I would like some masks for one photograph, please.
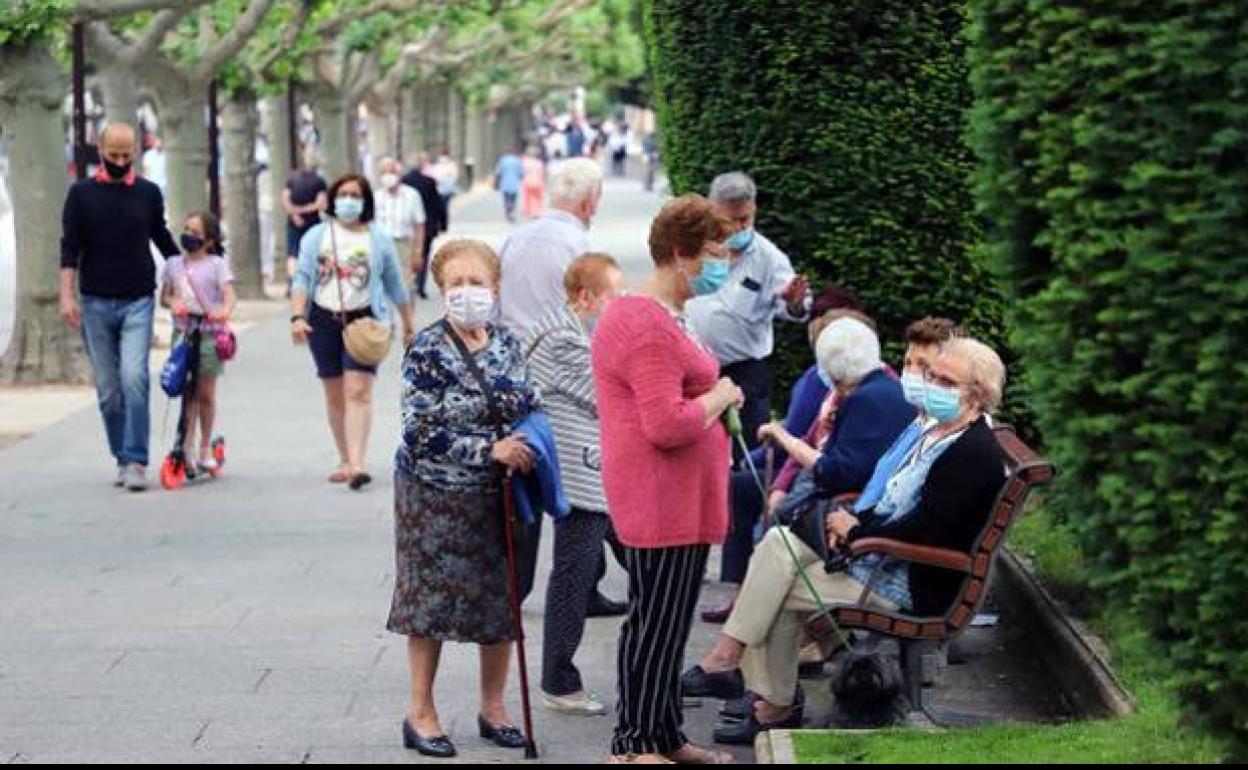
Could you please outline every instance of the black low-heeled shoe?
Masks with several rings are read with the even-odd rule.
[[[711,697],[723,700],[729,700],[741,697],[745,693],[744,680],[740,669],[724,672],[708,672],[699,665],[694,665],[681,674],[679,679],[682,697]]]
[[[744,696],[738,699],[725,701],[719,712],[720,719],[725,722],[738,722],[743,720],[753,713],[755,703],[759,696],[751,691],[747,690]],[[805,702],[805,695],[802,686],[798,685],[795,691],[793,707],[798,708],[804,708]]]
[[[522,732],[517,727],[510,725],[491,726],[482,715],[478,715],[478,723],[480,738],[493,741],[498,746],[504,748],[524,748],[528,745]]]
[[[414,750],[423,755],[438,758],[454,758],[457,754],[455,746],[447,736],[441,735],[426,738],[420,735],[406,718],[402,726],[404,748]]]
[[[797,729],[802,727],[803,709],[795,706],[791,714],[783,720],[772,723],[763,723],[759,722],[755,713],[751,713],[743,721],[722,723],[713,730],[713,741],[720,744],[733,745],[753,745],[758,733],[774,729]]]
[[[360,472],[351,476],[348,482],[349,488],[353,491],[358,491],[368,484],[371,483],[372,479],[371,475],[366,472]]]

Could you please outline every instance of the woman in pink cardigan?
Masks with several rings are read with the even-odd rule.
[[[728,378],[719,376],[717,360],[689,331],[681,313],[688,298],[717,291],[727,278],[728,265],[721,248],[729,228],[704,197],[692,193],[669,202],[652,223],[648,243],[656,267],[637,295],[615,300],[598,321],[592,340],[592,361],[600,414],[604,489],[629,576],[629,611],[621,632],[618,657],[618,721],[612,746],[612,762],[660,763],[671,759],[685,764],[730,761],[730,757],[689,743],[681,731],[679,671],[710,546],[723,540],[728,526],[727,485],[730,456],[729,438],[719,419],[728,408],[742,404],[743,394]]]

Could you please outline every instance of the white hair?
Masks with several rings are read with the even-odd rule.
[[[978,340],[971,338],[952,338],[941,345],[940,354],[959,357],[968,364],[968,373],[967,394],[983,413],[992,414],[1002,400],[1006,378],[1006,369],[998,354],[989,346]]]
[[[878,336],[869,326],[851,316],[834,320],[820,335],[816,347],[816,356],[819,367],[836,383],[856,383],[872,372],[883,366]]]
[[[740,171],[734,171],[719,175],[713,180],[708,193],[709,198],[713,203],[730,205],[756,201],[756,187],[752,179],[746,174]]]
[[[553,175],[550,184],[550,195],[552,204],[575,205],[586,199],[599,193],[602,186],[602,173],[598,163],[588,158],[575,158],[564,162]]]

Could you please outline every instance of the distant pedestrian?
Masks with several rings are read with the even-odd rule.
[[[459,167],[452,155],[450,146],[444,146],[432,166],[431,176],[437,181],[438,191],[443,201],[445,213],[444,220],[448,229],[451,202],[458,190]]]
[[[358,361],[348,352],[342,333],[355,320],[369,317],[388,324],[395,308],[400,316],[404,343],[413,339],[411,306],[391,237],[374,224],[375,200],[367,180],[357,175],[342,176],[330,188],[326,221],[313,227],[303,238],[291,295],[291,332],[295,344],[308,344],[325,394],[329,422],[339,456],[339,466],[329,475],[329,483],[345,483],[357,491],[373,480],[365,468],[365,455],[373,415],[372,396],[377,365]]]
[[[159,187],[163,196],[167,194],[167,163],[162,141],[157,136],[148,136],[148,147],[143,155],[143,175]]]
[[[422,299],[427,299],[426,285],[429,266],[433,253],[432,244],[437,237],[447,231],[446,204],[438,192],[437,181],[424,170],[428,165],[428,154],[419,151],[410,157],[410,170],[401,178],[404,184],[416,190],[420,196],[426,216],[422,253],[424,258],[414,277],[413,292]]]
[[[152,339],[157,271],[148,246],[152,241],[167,258],[180,253],[165,223],[165,206],[159,187],[135,173],[134,163],[137,150],[134,128],[122,123],[113,123],[100,134],[101,163],[94,176],[73,183],[64,202],[59,301],[61,315],[73,328],[82,328],[85,345],[93,367],[99,406],[117,471],[115,485],[137,492],[146,489],[149,442],[149,354]]]
[[[524,174],[522,184],[522,216],[526,219],[533,219],[541,215],[544,203],[546,171],[545,164],[540,156],[540,148],[532,145],[523,159]]]
[[[508,222],[514,222],[516,218],[515,211],[518,198],[525,171],[523,163],[514,147],[509,147],[498,160],[494,172],[494,186],[502,195],[504,214]]]
[[[301,239],[310,230],[320,222],[321,214],[328,208],[327,183],[318,173],[319,160],[313,151],[307,150],[304,155],[302,168],[294,170],[288,178],[282,194],[282,205],[287,214],[287,275],[292,279],[295,274]]]
[[[402,167],[395,159],[383,158],[378,165],[380,189],[375,193],[377,226],[393,238],[400,263],[404,268],[406,286],[414,286],[416,276],[424,269],[427,217],[420,194],[412,188],[402,183],[401,177]]]

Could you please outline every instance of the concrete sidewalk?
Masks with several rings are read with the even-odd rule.
[[[241,335],[239,356],[220,383],[220,431],[229,438],[229,461],[223,479],[171,493],[157,489],[138,495],[115,490],[99,417],[90,403],[0,453],[0,761],[115,762],[411,762],[419,757],[401,748],[399,728],[408,695],[404,640],[385,631],[393,568],[391,459],[398,440],[399,357],[393,354],[379,373],[369,465],[378,481],[358,495],[323,481],[336,461],[308,351],[290,346],[284,312],[276,312]],[[517,762],[522,754],[495,748],[476,737],[477,663],[474,648],[448,644],[437,681],[442,717],[465,762]],[[595,236],[637,275],[646,265],[644,239],[658,200],[635,182],[610,182]],[[586,719],[547,714],[539,707],[534,711],[540,747],[545,761],[597,763],[607,756],[613,717]],[[578,660],[589,687],[614,704],[617,620],[592,620]],[[492,195],[463,206],[454,221],[455,233],[481,236],[497,243],[509,230]],[[541,626],[550,534],[548,527],[539,586],[524,609],[533,682],[540,673]],[[167,451],[176,413],[162,431],[166,400],[153,395],[153,463]],[[713,710],[708,706],[686,712],[688,733],[697,742],[709,741]],[[707,647],[715,629],[697,625],[689,659]],[[616,598],[625,595],[624,575],[612,563],[607,590]],[[438,307],[431,301],[420,306],[421,322],[433,321]],[[520,716],[514,675],[510,688],[514,718]]]

